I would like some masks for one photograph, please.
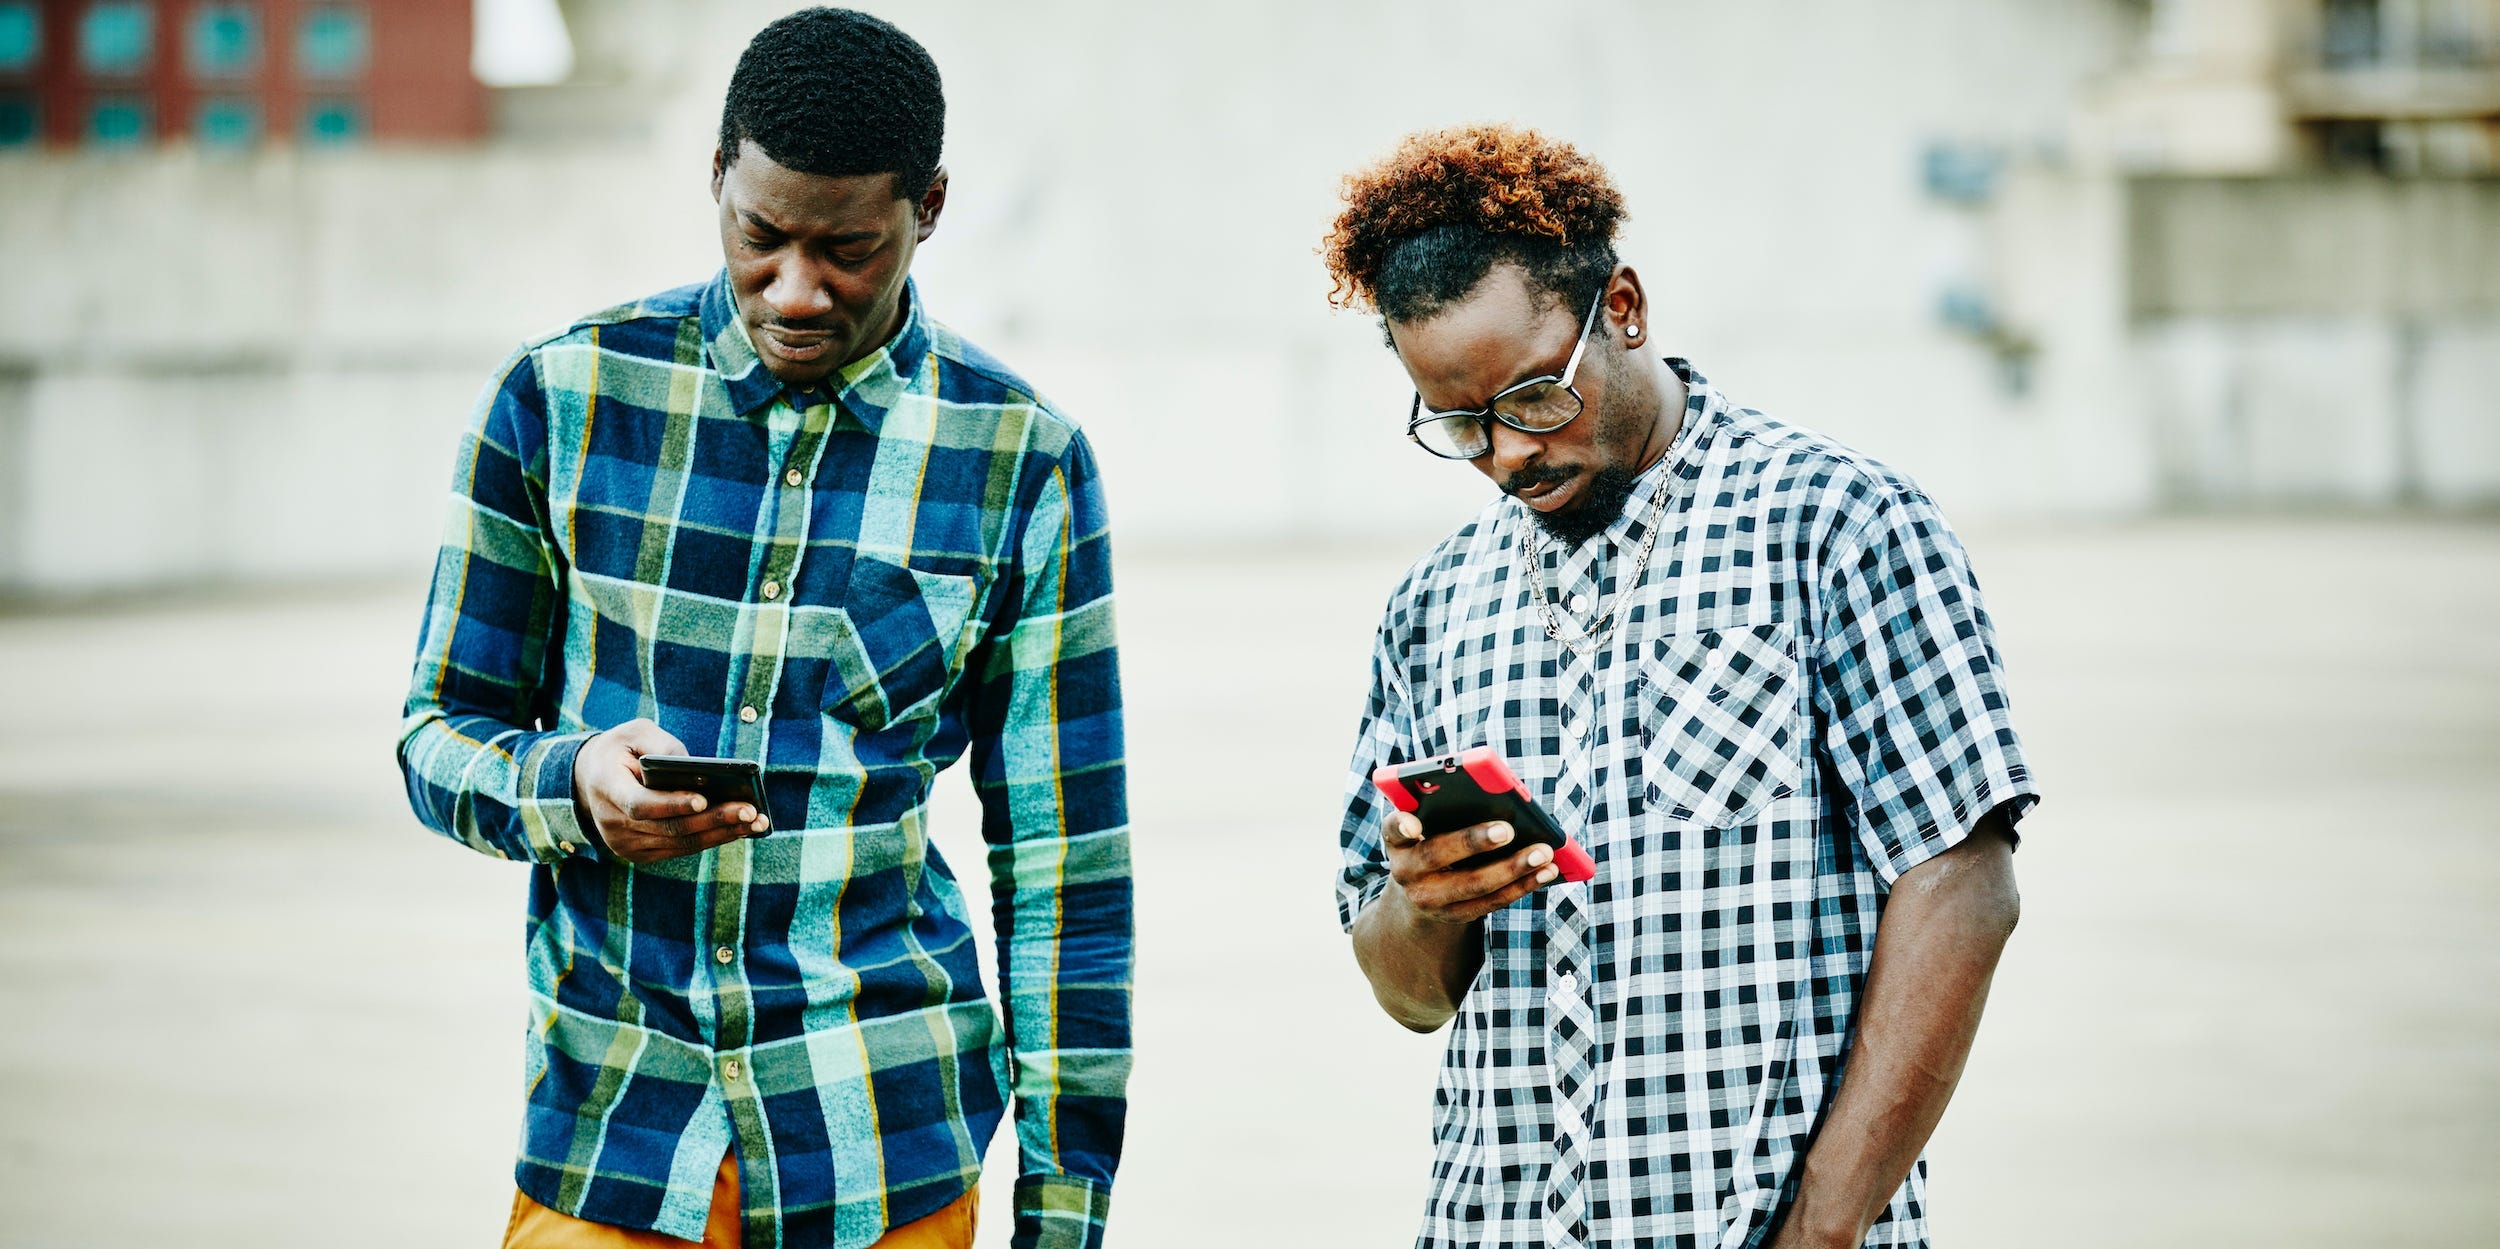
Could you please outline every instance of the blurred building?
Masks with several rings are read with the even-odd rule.
[[[1528,11],[1502,0],[1285,0],[1231,8],[1098,0],[869,2],[927,42],[948,77],[953,198],[918,272],[934,310],[1023,369],[1093,431],[1126,541],[1201,545],[1437,532],[1482,499],[1481,479],[1415,453],[1398,434],[1407,388],[1368,320],[1327,310],[1315,249],[1341,175],[1416,127],[1504,118],[1567,136],[1610,165],[1633,207],[1624,247],[1656,300],[1655,337],[1748,403],[1839,435],[1910,469],[1957,514],[2111,515],[2173,507],[2488,506],[2500,502],[2500,211],[2495,0],[1931,0],[1874,9],[1846,0],[1763,6],[1573,0]],[[548,86],[482,88],[469,76],[467,4],[48,0],[0,8],[0,590],[45,593],[184,582],[326,578],[411,569],[429,556],[455,432],[499,357],[583,311],[710,274],[719,258],[706,176],[722,86],[744,40],[788,4],[761,0],[564,0],[572,72]]]
[[[321,145],[364,141],[476,139],[486,130],[486,93],[471,74],[472,17],[467,4],[414,0],[0,0],[0,147],[31,146],[122,148],[173,140],[209,149],[249,148],[272,138]]]
[[[2141,407],[2153,420],[2157,499],[2189,505],[2470,505],[2500,502],[2500,177],[2500,0],[2155,0],[2139,58],[2080,102],[2077,128],[2122,189],[2099,228],[2117,239],[2124,355],[2138,376]],[[2065,195],[2054,179],[2023,212]],[[2025,246],[2054,245],[2038,233]]]

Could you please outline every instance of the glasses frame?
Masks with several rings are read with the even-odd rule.
[[[1525,433],[1545,436],[1567,427],[1585,411],[1585,401],[1572,382],[1605,299],[1606,290],[1602,288],[1586,313],[1572,353],[1561,372],[1524,379],[1496,393],[1483,409],[1436,411],[1422,408],[1420,392],[1414,394],[1406,433],[1410,441],[1437,458],[1470,461],[1491,451],[1490,422],[1496,421]],[[1551,426],[1538,428],[1526,425],[1499,410],[1504,399],[1537,385],[1558,385],[1573,398],[1575,407],[1571,416]],[[1475,421],[1482,431],[1487,447],[1474,455],[1457,455],[1441,452],[1420,438],[1418,431],[1427,422],[1463,417]]]

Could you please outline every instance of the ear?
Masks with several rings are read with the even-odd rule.
[[[1649,343],[1655,335],[1641,282],[1633,268],[1627,264],[1619,264],[1610,279],[1604,296],[1605,316],[1615,342],[1636,350]],[[1638,327],[1638,335],[1630,333],[1633,327]]]
[[[712,160],[710,187],[712,197],[717,204],[721,197],[726,170],[728,165],[725,149],[716,147]]]
[[[948,187],[948,174],[942,166],[935,174],[928,189],[916,207],[917,242],[926,242],[934,232],[945,204]]]

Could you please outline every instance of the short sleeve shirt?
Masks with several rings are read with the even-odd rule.
[[[1682,428],[1607,531],[1573,548],[1537,535],[1527,509],[1502,497],[1416,564],[1390,599],[1374,651],[1371,688],[1349,777],[1338,902],[1347,926],[1387,883],[1373,768],[1492,745],[1597,862],[1594,880],[1551,885],[1484,920],[1484,964],[1459,1005],[1436,1088],[1435,1157],[1419,1246],[1750,1245],[1769,1227],[1841,1074],[1885,896],[1901,875],[1956,844],[1992,809],[2017,820],[2037,796],[2010,719],[1999,656],[1967,557],[1935,506],[1910,480],[1827,438],[1732,405],[1683,360],[1671,361],[1687,392]],[[1873,1228],[1869,1246],[1926,1245],[1922,1159]],[[1523,560],[1534,550],[1547,603],[1534,603]],[[1659,530],[1643,575],[1631,577],[1650,525]],[[1567,638],[1592,642],[1579,650],[1549,634],[1548,607]],[[1599,637],[1580,632],[1604,615],[1616,622]]]

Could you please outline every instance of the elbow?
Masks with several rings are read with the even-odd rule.
[[[2009,871],[2001,881],[1998,888],[1991,890],[1977,917],[1978,925],[2000,948],[2010,939],[2020,922],[2022,907],[2019,891]]]
[[[1413,1033],[1428,1034],[1438,1031],[1455,1015],[1454,1009],[1439,1009],[1420,1003],[1394,1001],[1385,995],[1376,993],[1376,997],[1385,1012],[1401,1026]]]

